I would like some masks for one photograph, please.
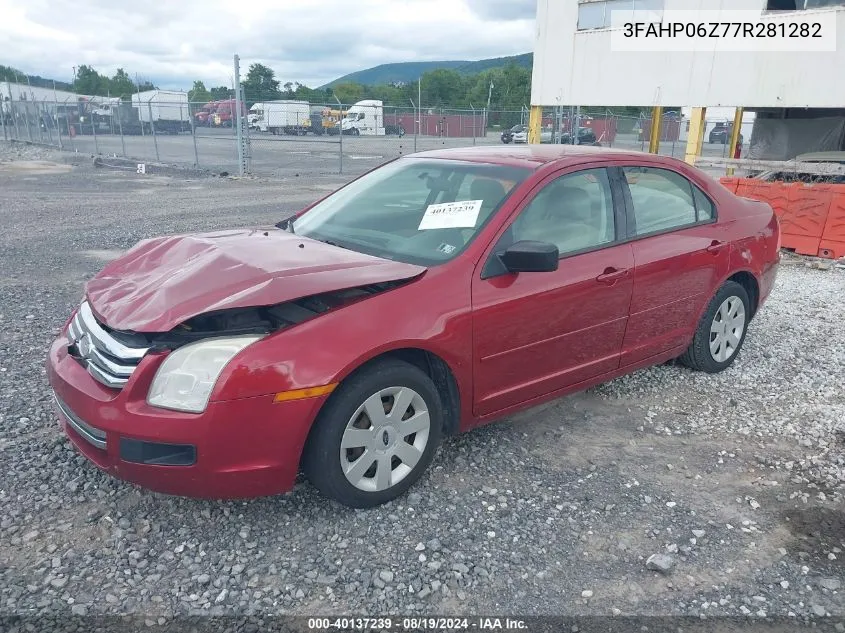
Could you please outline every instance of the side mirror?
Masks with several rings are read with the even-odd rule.
[[[559,250],[556,245],[545,242],[524,240],[513,244],[503,253],[498,256],[508,272],[514,273],[529,272],[549,272],[556,271],[559,266]]]

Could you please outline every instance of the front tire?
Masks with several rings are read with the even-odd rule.
[[[751,315],[751,308],[748,294],[744,287],[734,281],[726,281],[711,300],[697,328],[691,345],[679,359],[681,363],[692,369],[709,373],[717,373],[723,371],[735,361],[743,345]]]
[[[402,495],[419,479],[431,462],[441,439],[443,423],[442,400],[432,380],[417,367],[399,360],[386,360],[373,365],[355,374],[341,384],[320,412],[308,440],[304,454],[303,465],[306,476],[320,492],[344,505],[355,508],[367,508],[381,505]]]

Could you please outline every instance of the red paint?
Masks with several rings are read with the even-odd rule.
[[[242,351],[221,373],[204,414],[187,414],[147,406],[147,391],[165,352],[147,355],[121,392],[102,386],[68,355],[63,335],[50,347],[47,376],[56,392],[81,419],[107,433],[108,451],[94,448],[69,429],[68,436],[86,456],[111,474],[152,489],[183,495],[211,497],[253,497],[291,490],[306,437],[326,397],[273,404],[274,393],[340,382],[363,363],[391,350],[416,347],[438,355],[451,368],[460,396],[460,430],[466,430],[524,408],[678,356],[686,348],[707,301],[728,276],[743,270],[758,279],[761,306],[774,284],[778,259],[779,224],[769,205],[736,197],[717,181],[679,161],[652,155],[575,146],[494,147],[429,151],[420,156],[533,167],[533,174],[519,186],[469,247],[452,261],[428,269],[370,257],[276,231],[236,231],[144,241],[89,282],[88,299],[108,327],[163,330],[194,314],[222,307],[268,304],[338,288],[394,279],[411,279],[408,283],[275,333]],[[548,179],[583,168],[612,167],[629,164],[651,165],[675,170],[696,183],[717,204],[718,221],[655,236],[626,240],[595,251],[563,258],[557,272],[480,277],[499,237]],[[133,465],[120,460],[117,449],[120,437],[197,445],[197,464],[186,467]]]
[[[422,267],[382,259],[335,247],[274,228],[263,230],[238,230],[144,240],[120,258],[111,262],[87,284],[86,293],[99,318],[114,329],[144,332],[165,332],[193,316],[221,309],[273,304],[334,290],[413,277],[425,271]]]

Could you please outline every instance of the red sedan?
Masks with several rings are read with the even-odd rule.
[[[404,157],[372,171],[271,229],[237,230],[144,240],[86,284],[85,298],[49,351],[48,372],[62,425],[77,449],[106,472],[155,490],[181,495],[222,498],[269,495],[289,491],[300,469],[325,494],[351,507],[369,507],[391,500],[409,489],[431,462],[442,436],[468,430],[513,412],[673,358],[704,372],[720,372],[736,361],[751,321],[773,288],[779,257],[779,225],[768,204],[736,197],[715,180],[677,160],[645,154],[572,146],[512,146],[443,150]]]

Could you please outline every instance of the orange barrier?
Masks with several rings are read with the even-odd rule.
[[[759,200],[770,204],[779,218],[783,247],[792,249],[801,254],[834,259],[845,257],[845,185],[768,182],[744,178],[723,178],[719,181],[738,196]]]

